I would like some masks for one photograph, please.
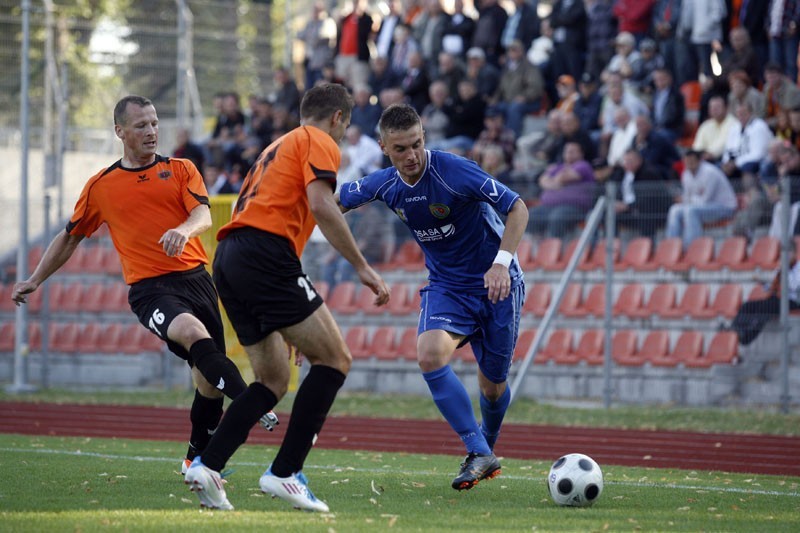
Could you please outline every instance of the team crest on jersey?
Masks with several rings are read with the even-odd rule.
[[[430,211],[436,218],[443,219],[447,217],[450,213],[450,208],[446,204],[436,203],[429,206]]]
[[[397,215],[403,222],[407,222],[407,219],[405,214],[405,210],[402,208],[395,208],[395,210],[394,210]]]
[[[172,175],[171,171],[169,170],[165,170],[158,173],[158,177],[163,180],[165,180],[169,179]]]

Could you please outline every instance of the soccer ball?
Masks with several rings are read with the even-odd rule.
[[[577,453],[573,453],[561,457],[553,463],[547,479],[550,495],[557,505],[582,507],[591,506],[599,497],[603,489],[603,474],[598,464],[591,458],[585,455]]]

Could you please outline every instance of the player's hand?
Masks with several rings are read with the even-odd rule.
[[[488,299],[494,304],[505,299],[509,294],[511,285],[509,272],[508,268],[498,263],[494,263],[484,276],[484,287],[488,289]]]
[[[374,302],[375,306],[382,306],[389,302],[390,296],[390,291],[388,286],[378,273],[368,265],[357,271],[358,276],[362,284],[370,288],[376,296]]]
[[[165,252],[169,257],[173,257],[181,255],[185,246],[189,239],[187,235],[176,229],[170,229],[165,232],[158,241],[162,245]]]
[[[17,306],[23,303],[27,303],[26,295],[32,293],[38,288],[38,284],[28,281],[17,282],[13,287],[11,299],[14,301]]]

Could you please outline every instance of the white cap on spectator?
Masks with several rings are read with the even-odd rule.
[[[466,57],[469,58],[474,58],[485,59],[485,53],[483,49],[479,47],[472,47],[467,50]]]

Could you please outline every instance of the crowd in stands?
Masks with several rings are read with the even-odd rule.
[[[299,124],[298,107],[303,88],[328,80],[349,86],[355,100],[351,129],[343,143],[342,181],[349,181],[385,164],[376,143],[378,118],[385,107],[401,100],[413,105],[422,117],[428,148],[448,150],[468,157],[521,193],[531,209],[529,232],[535,236],[564,238],[576,230],[606,180],[618,183],[617,213],[620,227],[635,234],[680,236],[686,246],[712,223],[727,223],[731,233],[753,239],[753,229],[769,225],[779,200],[778,177],[800,173],[800,90],[797,86],[800,0],[512,0],[475,0],[474,10],[458,0],[446,11],[441,0],[390,0],[376,4],[354,0],[347,13],[327,14],[323,5],[316,5],[307,24],[297,36],[306,53],[301,76],[287,69],[276,69],[270,94],[250,97],[246,111],[235,93],[218,94],[214,100],[216,124],[208,139],[196,146],[183,134],[176,153],[196,160],[212,193],[237,192],[248,169],[265,145]],[[328,35],[323,28],[336,26],[336,35]]]

